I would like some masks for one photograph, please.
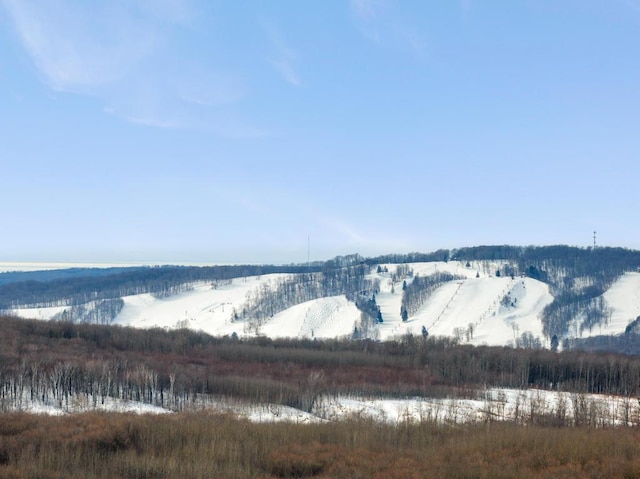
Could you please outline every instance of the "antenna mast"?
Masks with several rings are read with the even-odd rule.
[[[593,248],[595,251],[596,247],[596,235],[597,233],[594,229],[593,236]]]
[[[307,264],[308,272],[310,272],[310,235],[308,235],[308,253]]]

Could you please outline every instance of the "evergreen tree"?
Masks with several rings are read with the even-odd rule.
[[[427,338],[429,333],[428,334],[428,329],[427,331],[426,326],[423,325],[422,328],[422,334],[423,338]]]

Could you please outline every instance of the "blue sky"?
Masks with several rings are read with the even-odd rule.
[[[600,244],[640,249],[640,195],[638,191],[640,135],[640,0],[412,1],[374,0],[334,0],[325,2],[188,0],[0,0],[0,218],[0,261],[305,262],[309,237],[312,260],[357,252],[366,255],[488,244],[564,244],[588,246],[596,229]]]

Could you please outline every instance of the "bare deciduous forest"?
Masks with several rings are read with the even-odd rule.
[[[476,424],[454,427],[425,422],[417,424],[386,425],[364,420],[311,425],[289,424],[255,424],[226,416],[199,414],[181,414],[162,417],[89,413],[73,416],[47,417],[19,414],[4,415],[0,424],[0,477],[17,479],[36,478],[58,479],[80,477],[93,479],[120,478],[244,479],[253,478],[360,478],[399,479],[416,478],[572,478],[637,477],[640,473],[640,438],[636,429],[553,428],[548,426],[522,427],[507,423]]]
[[[631,397],[640,396],[640,358],[621,354],[568,351],[560,353],[536,349],[459,345],[452,339],[409,336],[386,342],[338,340],[275,340],[264,338],[241,340],[231,337],[215,337],[185,329],[169,331],[159,329],[145,330],[108,326],[27,320],[6,317],[0,320],[2,331],[0,350],[0,407],[14,407],[28,391],[29,396],[51,398],[61,403],[80,397],[89,402],[102,401],[108,397],[140,401],[178,411],[185,410],[197,395],[225,395],[254,401],[277,403],[309,411],[318,395],[372,395],[386,397],[463,397],[471,391],[484,387],[535,388],[584,393],[610,394]],[[309,380],[321,376],[321,381]]]
[[[15,410],[16,402],[44,394],[63,405],[74,401],[97,402],[111,396],[163,406],[177,412],[164,417],[113,413],[88,413],[55,417],[4,412],[0,424],[0,477],[15,478],[175,478],[410,477],[636,477],[640,472],[637,428],[608,428],[597,418],[567,419],[528,415],[524,420],[527,427],[509,421],[451,425],[428,420],[389,425],[362,418],[321,424],[255,424],[229,416],[193,410],[195,397],[224,396],[244,401],[278,403],[309,410],[320,395],[343,394],[394,397],[430,396],[467,397],[486,385],[550,388],[572,391],[621,394],[635,400],[640,393],[640,358],[625,355],[463,346],[452,340],[408,336],[389,342],[335,340],[331,341],[216,338],[188,330],[142,330],[96,325],[33,321],[7,317],[0,319],[0,400],[3,409]]]

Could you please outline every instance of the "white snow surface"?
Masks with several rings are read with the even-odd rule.
[[[360,312],[355,305],[344,296],[336,296],[308,301],[295,306],[273,316],[266,324],[261,327],[261,333],[270,337],[316,338],[331,338],[347,336],[351,335],[360,317]]]
[[[125,306],[116,319],[116,324],[135,327],[188,328],[202,331],[214,335],[222,335],[236,333],[240,335],[243,333],[243,324],[232,321],[234,307],[241,308],[248,295],[260,288],[266,286],[287,275],[281,274],[268,275],[234,279],[228,285],[221,285],[214,288],[211,283],[201,283],[194,285],[193,291],[188,291],[166,298],[159,299],[150,294],[144,294],[124,297]]]
[[[607,395],[583,394],[533,389],[524,390],[491,388],[480,393],[481,399],[447,399],[419,398],[409,399],[351,398],[345,397],[329,399],[320,405],[317,412],[324,419],[335,421],[353,417],[370,419],[395,424],[410,422],[433,421],[454,424],[488,421],[500,421],[513,420],[523,423],[528,423],[544,416],[570,421],[581,415],[596,414],[600,425],[607,426],[634,425],[639,420],[640,406],[634,398]]]
[[[396,399],[349,397],[321,397],[312,413],[277,404],[255,404],[228,398],[199,398],[190,406],[192,411],[204,411],[227,414],[254,422],[276,422],[315,423],[360,418],[393,424],[400,424],[410,422],[435,421],[448,424],[457,424],[490,421],[515,421],[526,424],[543,416],[571,421],[580,415],[595,415],[600,426],[638,425],[640,418],[640,406],[637,400],[627,397],[604,395],[571,393],[533,389],[523,390],[493,388],[480,392],[479,399],[454,399],[418,398]],[[24,400],[18,407],[2,409],[27,412],[37,414],[60,415],[92,411],[119,412],[131,412],[139,414],[171,414],[171,410],[144,403],[107,398],[94,404],[89,398],[72,397],[69,401],[61,404],[54,402],[28,401],[26,394]]]
[[[543,339],[542,324],[540,318],[542,311],[553,299],[546,284],[530,278],[498,277],[491,275],[503,265],[503,261],[472,263],[469,268],[457,261],[446,262],[414,263],[409,265],[415,273],[424,276],[438,272],[446,272],[465,278],[447,283],[438,288],[418,312],[403,323],[399,314],[402,296],[402,280],[393,285],[390,278],[394,265],[386,265],[391,273],[380,279],[381,291],[376,297],[384,322],[378,326],[381,340],[408,333],[421,334],[423,325],[431,335],[456,336],[463,342],[474,344],[501,345],[513,344],[516,338],[528,330],[535,338]],[[501,300],[508,294],[514,306],[505,307],[501,305]],[[413,278],[407,278],[408,284]]]
[[[608,305],[612,310],[611,318],[608,325],[603,328],[603,334],[615,334],[624,332],[628,324],[640,316],[640,273],[636,272],[625,274],[615,282],[609,290],[603,294]]]
[[[410,333],[419,336],[424,326],[430,335],[456,337],[463,343],[495,345],[511,345],[525,332],[549,346],[542,330],[541,312],[553,299],[546,284],[530,278],[496,276],[495,272],[507,262],[489,261],[465,263],[450,261],[438,262],[380,265],[387,271],[369,274],[370,279],[377,279],[381,288],[376,298],[384,321],[374,326],[373,337],[384,340]],[[238,278],[214,288],[211,283],[192,284],[192,289],[166,298],[157,298],[150,294],[123,297],[125,305],[114,324],[144,328],[159,327],[168,329],[185,327],[215,335],[229,335],[235,333],[241,336],[265,335],[270,337],[317,338],[345,337],[351,335],[361,319],[360,311],[343,296],[323,298],[296,305],[269,318],[258,327],[241,321],[233,321],[233,310],[240,311],[248,299],[262,289],[274,287],[277,281],[289,276],[283,273],[243,278]],[[612,312],[609,323],[584,332],[582,336],[600,334],[617,334],[622,332],[630,322],[640,315],[640,273],[626,273],[605,294],[605,299]],[[423,306],[405,323],[400,315],[403,281],[410,283],[416,275],[426,276],[438,272],[448,272],[462,278],[444,284],[434,291]],[[23,318],[49,319],[65,309],[59,306],[50,308],[34,308],[16,309],[11,313]],[[413,270],[413,276],[396,276],[402,268]]]

